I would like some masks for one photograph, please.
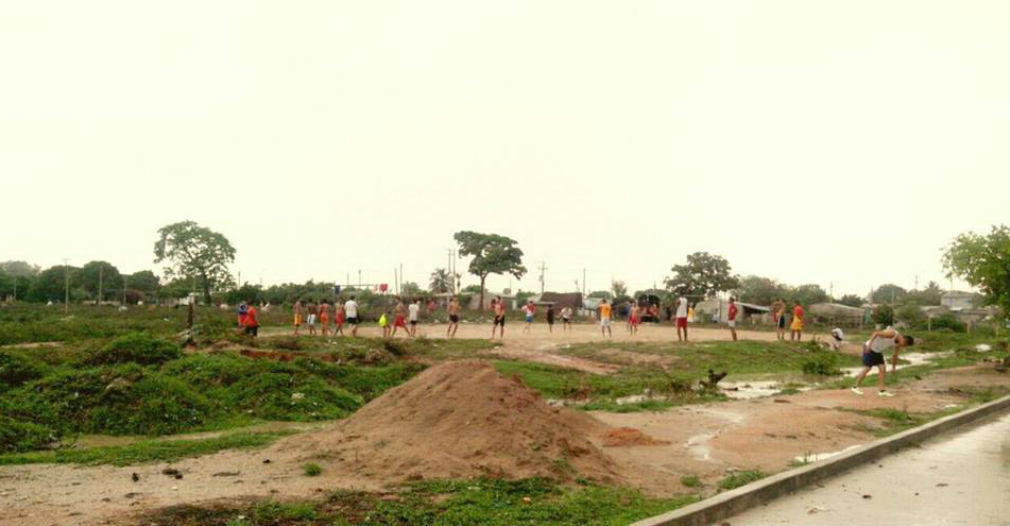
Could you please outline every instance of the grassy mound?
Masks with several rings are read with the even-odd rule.
[[[11,351],[0,351],[0,393],[19,386],[42,377],[48,372],[49,367],[44,363],[25,354]]]
[[[57,439],[56,432],[48,427],[32,423],[19,421],[0,415],[0,451],[7,453],[18,453],[43,448]]]
[[[91,354],[86,360],[89,365],[105,365],[131,362],[143,365],[149,365],[160,364],[183,357],[180,346],[170,341],[154,337],[147,333],[141,332],[135,332],[117,338],[101,349]]]

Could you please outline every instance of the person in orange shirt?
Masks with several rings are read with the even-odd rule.
[[[257,311],[253,304],[249,302],[244,322],[245,326],[245,334],[255,337],[258,336],[258,330],[259,324]]]
[[[344,335],[343,331],[343,327],[346,317],[346,311],[342,302],[338,299],[335,305],[336,312],[334,318],[334,325],[333,336]]]
[[[329,336],[330,330],[330,308],[329,303],[325,300],[321,300],[318,307],[319,313],[319,319],[322,330],[322,336],[324,337]]]
[[[609,336],[612,337],[611,320],[611,305],[609,305],[605,299],[602,299],[598,306],[598,310],[600,318],[601,333],[605,336]]]
[[[802,340],[802,332],[804,325],[803,315],[804,317],[804,311],[799,302],[797,302],[793,309],[793,318],[790,327],[790,341],[796,341],[798,342]]]

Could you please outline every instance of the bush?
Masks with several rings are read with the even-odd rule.
[[[115,339],[104,348],[95,352],[85,361],[92,365],[107,365],[132,362],[143,365],[150,365],[159,364],[178,359],[182,357],[182,350],[178,345],[170,341],[153,337],[146,333],[138,332],[125,335]]]
[[[25,383],[43,377],[48,368],[44,364],[29,358],[21,354],[7,351],[0,351],[0,392],[19,386]]]
[[[303,466],[303,471],[306,476],[317,476],[321,474],[323,470],[317,463],[311,462],[313,463],[308,463]]]
[[[0,415],[0,452],[9,453],[18,453],[42,448],[59,439],[58,435],[53,429],[37,424],[19,421]]]
[[[882,304],[875,307],[872,317],[874,323],[885,327],[894,324],[894,310],[890,305]]]
[[[841,372],[838,368],[838,358],[836,354],[832,352],[822,351],[817,351],[808,359],[803,362],[802,367],[803,374],[827,376],[841,374]]]
[[[963,333],[967,331],[967,327],[965,323],[957,318],[953,313],[945,312],[931,319],[930,326],[932,330],[949,330],[955,332]]]
[[[332,386],[317,377],[272,372],[254,375],[242,379],[230,386],[226,393],[227,401],[232,407],[243,410],[248,414],[265,419],[302,421],[343,418],[364,404],[361,398],[339,387]]]
[[[926,323],[926,315],[916,302],[910,302],[899,309],[896,313],[897,320],[904,322],[908,327],[915,328],[925,327]]]

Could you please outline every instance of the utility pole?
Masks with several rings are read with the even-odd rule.
[[[399,280],[396,267],[394,267],[394,294],[399,295]]]
[[[918,290],[918,276],[916,273],[914,280],[915,286],[914,285],[914,290]]]
[[[64,301],[65,309],[65,313],[69,313],[69,280],[68,262],[67,258],[64,258],[65,284],[65,303]]]
[[[833,282],[829,282],[829,298],[833,300],[834,299],[833,292]]]
[[[123,276],[122,304],[122,306],[126,306],[126,300],[127,280],[127,276],[125,273]]]
[[[361,276],[361,269],[358,269],[358,287],[360,288],[362,283]]]
[[[582,291],[583,298],[585,298],[586,294],[586,268],[583,268]]]
[[[545,272],[547,269],[543,260],[542,260],[539,268],[540,270],[539,280],[540,282],[541,288],[540,292],[542,297],[544,292],[545,284]]]
[[[99,276],[98,293],[98,297],[96,305],[100,306],[102,301],[103,283],[103,267],[99,265]]]

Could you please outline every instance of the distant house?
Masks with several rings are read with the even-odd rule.
[[[565,307],[570,307],[573,312],[578,312],[583,306],[583,301],[582,294],[577,292],[573,293],[565,293],[545,292],[539,296],[534,302],[539,305],[553,305],[556,311],[558,312]]]
[[[728,322],[729,301],[725,300],[709,298],[701,301],[696,304],[694,308],[696,315],[700,321],[709,321],[721,323]],[[739,310],[738,321],[750,320],[751,322],[764,321],[763,316],[769,313],[771,308],[742,302],[736,302]]]
[[[868,309],[857,307],[853,307],[836,303],[816,303],[808,306],[807,311],[815,320],[823,322],[845,322],[851,324],[859,324],[863,322]]]
[[[967,310],[973,308],[973,299],[975,295],[974,293],[961,291],[949,291],[941,294],[941,305],[951,310]]]

